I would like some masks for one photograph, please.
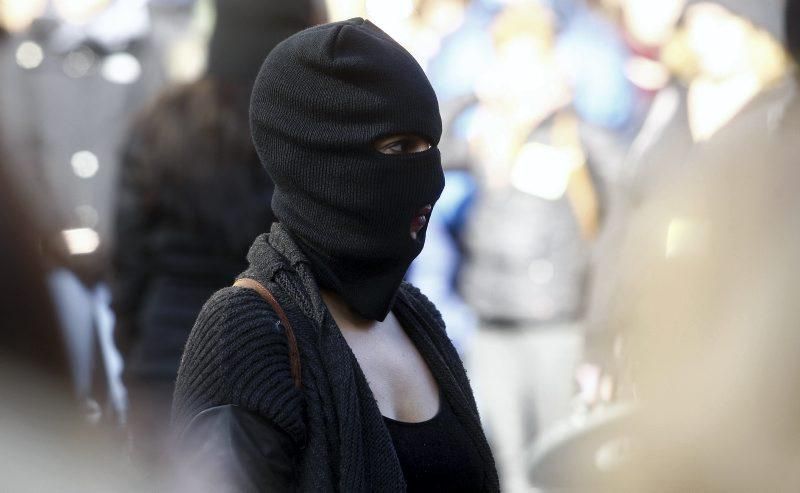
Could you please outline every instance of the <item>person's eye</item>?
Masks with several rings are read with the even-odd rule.
[[[400,139],[389,144],[384,147],[384,152],[391,154],[403,154],[408,153],[415,152],[415,144],[412,139],[404,138],[405,139]]]
[[[377,148],[382,153],[395,155],[422,152],[431,148],[431,144],[423,138],[416,136],[394,136],[382,140]]]

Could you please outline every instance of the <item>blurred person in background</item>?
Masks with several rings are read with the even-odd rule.
[[[255,241],[248,255],[250,265],[234,286],[219,291],[205,304],[187,344],[176,384],[173,418],[186,446],[185,459],[198,461],[193,485],[214,491],[214,472],[233,490],[370,491],[498,491],[497,477],[467,377],[436,308],[414,287],[402,281],[409,266],[425,245],[428,218],[445,185],[438,144],[442,127],[436,95],[418,63],[401,45],[369,21],[356,18],[308,29],[281,43],[266,59],[253,92],[251,110],[253,138],[260,157],[276,186],[271,205],[279,222]]]
[[[125,357],[125,377],[130,405],[130,427],[135,453],[153,467],[163,462],[174,383],[184,345],[203,303],[217,290],[225,286],[244,268],[248,245],[273,221],[269,207],[272,185],[261,168],[249,134],[248,109],[250,91],[263,58],[278,42],[320,20],[319,4],[311,1],[288,2],[244,0],[221,0],[216,2],[217,20],[209,49],[207,75],[198,81],[167,89],[136,120],[123,150],[113,260],[113,305],[117,318],[116,339]]]
[[[501,480],[505,491],[529,491],[524,458],[525,448],[558,419],[568,415],[573,394],[573,373],[581,351],[580,317],[582,313],[589,244],[598,227],[598,196],[580,140],[578,118],[571,106],[571,92],[557,64],[555,53],[555,18],[552,12],[537,4],[522,4],[508,7],[495,18],[492,29],[497,55],[492,65],[475,84],[479,103],[472,121],[471,144],[482,185],[466,228],[467,259],[460,282],[465,297],[480,317],[480,327],[468,351],[469,366],[491,442],[496,453]]]

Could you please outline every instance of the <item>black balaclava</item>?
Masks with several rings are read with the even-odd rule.
[[[358,18],[319,26],[298,33],[277,46],[266,59],[257,78],[251,100],[251,122],[254,142],[261,160],[276,185],[271,208],[304,253],[320,286],[337,292],[357,314],[369,319],[384,320],[392,306],[396,292],[412,260],[422,251],[426,227],[413,240],[410,235],[411,222],[422,207],[436,203],[445,183],[437,144],[441,135],[441,121],[436,96],[421,67],[403,47],[369,21]],[[393,134],[413,134],[426,138],[433,146],[425,152],[399,155],[383,155],[372,146],[376,139]]]

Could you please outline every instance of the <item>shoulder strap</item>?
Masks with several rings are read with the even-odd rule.
[[[259,282],[250,278],[241,278],[235,281],[234,286],[250,289],[257,292],[262,298],[270,304],[278,316],[285,329],[289,347],[290,366],[293,382],[298,389],[301,388],[301,368],[299,352],[292,326],[287,316],[282,308],[269,289]]]

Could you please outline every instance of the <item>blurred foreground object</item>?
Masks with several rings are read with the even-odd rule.
[[[536,449],[530,471],[546,485],[616,492],[718,491],[731,492],[768,491],[797,491],[800,487],[800,435],[797,424],[800,402],[798,316],[793,297],[797,291],[800,238],[800,202],[796,189],[800,179],[798,133],[800,129],[800,96],[795,68],[756,93],[729,123],[698,143],[639,200],[621,247],[620,271],[607,322],[625,342],[619,378],[630,383],[633,391],[622,396],[640,401],[636,412],[624,421],[584,427],[582,440],[550,440],[548,454]],[[796,1],[787,10],[788,33],[797,27]],[[617,451],[613,468],[605,459],[609,450]],[[561,460],[547,464],[545,459],[556,456]]]
[[[626,333],[630,371],[644,406],[630,430],[633,436],[632,461],[621,485],[608,491],[797,491],[800,487],[800,435],[796,424],[800,406],[798,318],[793,298],[798,284],[797,250],[800,245],[800,202],[795,188],[800,181],[796,159],[799,152],[796,136],[800,130],[800,100],[795,95],[783,111],[755,110],[740,115],[736,125],[723,133],[703,151],[702,166],[671,183],[662,197],[647,208],[636,222],[632,248],[649,251],[660,246],[661,256],[653,255],[647,267],[648,276],[625,285],[626,303],[615,307],[615,321]],[[666,251],[666,242],[677,218],[692,227],[684,230],[681,249]]]
[[[641,130],[632,145],[621,172],[621,184],[611,198],[611,207],[593,255],[593,276],[587,312],[590,358],[599,361],[606,358],[615,337],[615,328],[610,324],[608,311],[620,294],[617,288],[621,274],[620,263],[639,256],[638,252],[626,250],[625,243],[630,222],[640,209],[661,192],[663,185],[693,166],[702,166],[697,155],[708,142],[734,122],[747,108],[779,106],[794,84],[793,70],[782,46],[784,29],[780,28],[783,9],[773,2],[752,20],[740,15],[750,11],[749,2],[743,1],[689,2],[673,37],[663,49],[661,59],[674,75],[668,85],[657,94]]]
[[[41,245],[42,232],[30,209],[17,193],[18,185],[0,162],[0,272],[4,273],[0,281],[0,393],[3,397],[0,404],[0,490],[25,493],[47,491],[77,492],[136,491],[147,489],[125,465],[121,448],[113,446],[100,428],[89,426],[71,378],[73,362],[59,325],[46,280]]]

